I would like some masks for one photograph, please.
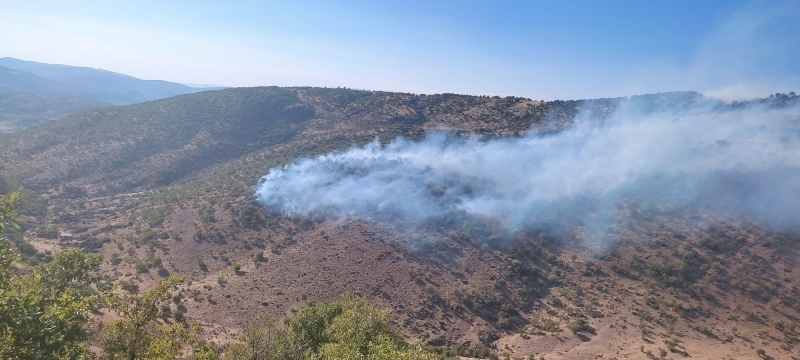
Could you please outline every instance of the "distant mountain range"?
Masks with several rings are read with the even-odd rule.
[[[182,84],[159,80],[144,80],[122,74],[100,69],[41,63],[10,58],[0,58],[0,131],[7,132],[51,121],[56,118],[93,107],[115,105],[125,105],[166,98],[178,95],[217,89],[208,85],[193,87]]]

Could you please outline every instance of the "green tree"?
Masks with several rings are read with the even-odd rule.
[[[579,317],[575,319],[569,324],[569,329],[575,334],[590,329],[588,322],[583,318]]]
[[[4,235],[2,235],[6,225],[13,225],[11,222],[12,217],[13,217],[19,213],[19,207],[22,197],[19,192],[15,192],[8,195],[0,194],[0,239],[5,239]]]
[[[287,338],[287,331],[279,326],[274,318],[266,315],[259,324],[255,326],[249,326],[239,337],[237,343],[230,345],[226,351],[224,359],[228,360],[278,360],[283,359],[282,354],[281,347]]]
[[[160,307],[169,303],[178,285],[183,282],[183,278],[172,275],[159,281],[155,287],[140,295],[132,294],[120,295],[115,291],[108,294],[107,300],[112,309],[118,313],[121,318],[105,326],[102,331],[100,341],[105,357],[109,359],[146,359],[155,360],[179,358],[182,354],[184,345],[188,343],[194,343],[200,330],[197,324],[186,325],[180,322],[170,325],[160,324],[156,321],[160,314]]]
[[[362,298],[346,295],[337,301],[329,304],[314,304],[306,306],[287,322],[287,328],[279,327],[273,319],[267,318],[258,325],[247,329],[239,338],[239,342],[231,345],[223,357],[227,360],[266,360],[279,359],[302,360],[332,360],[336,359],[383,360],[408,359],[431,360],[436,359],[436,355],[425,351],[420,344],[408,345],[398,333],[392,330],[388,322],[388,311],[377,309],[371,306]]]
[[[218,352],[207,344],[203,342],[196,350],[195,348],[192,358],[194,360],[219,360]]]
[[[2,233],[6,226],[12,225],[10,220],[17,212],[21,198],[18,192],[7,196],[0,196],[0,359],[79,359],[92,357],[84,344],[87,337],[85,327],[90,322],[89,312],[98,308],[99,297],[88,287],[98,280],[92,274],[102,262],[102,257],[83,253],[78,250],[65,251],[56,255],[53,261],[38,268],[24,268],[16,262],[18,255],[3,237]]]

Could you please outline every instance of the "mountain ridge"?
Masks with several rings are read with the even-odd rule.
[[[0,132],[10,132],[51,121],[56,118],[93,107],[116,105],[125,105],[160,99],[182,94],[213,90],[213,88],[194,88],[181,84],[158,80],[143,80],[127,75],[99,69],[40,63],[5,57],[0,59],[0,90],[7,101],[12,98],[19,102],[0,108]]]
[[[128,75],[101,69],[63,65],[41,63],[5,57],[0,59],[0,66],[31,73],[37,76],[58,81],[69,84],[102,90],[125,95],[127,99],[123,102],[114,102],[117,106],[169,97],[181,94],[196,92],[201,90],[177,83],[161,80],[144,80]]]

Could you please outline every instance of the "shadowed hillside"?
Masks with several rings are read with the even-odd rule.
[[[0,66],[11,69],[33,74],[38,77],[74,87],[80,89],[89,89],[93,91],[90,97],[95,100],[117,105],[128,104],[160,99],[188,93],[194,93],[202,90],[181,84],[158,80],[144,80],[126,75],[100,69],[41,63],[10,58],[0,58]],[[14,91],[42,94],[42,92],[31,91],[15,88]]]
[[[125,96],[120,94],[78,85],[69,84],[50,79],[40,77],[31,73],[4,67],[0,67],[0,91],[5,92],[17,92],[33,94],[63,96],[72,96],[86,98],[105,103],[124,103]]]
[[[61,117],[89,108],[103,106],[108,104],[86,98],[66,95],[61,96],[11,92],[0,92],[0,132],[12,132],[27,127],[44,124]]]
[[[19,175],[29,186],[38,187],[45,184],[100,185],[127,191],[137,188],[168,184],[194,171],[215,163],[280,144],[288,144],[302,152],[295,155],[305,155],[338,149],[369,141],[377,136],[388,140],[400,135],[419,137],[427,129],[454,128],[480,134],[520,134],[533,124],[548,132],[568,125],[577,110],[578,101],[545,103],[519,98],[497,98],[451,95],[425,96],[350,90],[272,87],[268,88],[243,88],[213,91],[132,106],[100,109],[71,116],[53,124],[13,135],[4,142],[26,166]]]
[[[185,85],[158,80],[142,80],[129,76],[99,69],[40,63],[9,58],[0,58],[0,132],[11,132],[28,127],[39,125],[79,111],[102,106],[131,104],[171,97],[177,95],[209,90],[190,87]]]

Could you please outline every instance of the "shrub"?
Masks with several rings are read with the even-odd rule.
[[[264,256],[264,252],[262,251],[257,251],[254,256],[254,260],[257,262],[262,262],[266,261],[266,258]]]
[[[51,262],[32,269],[30,273],[17,272],[13,264],[17,256],[4,241],[0,241],[0,277],[4,289],[0,293],[0,304],[2,304],[3,334],[0,338],[2,358],[19,359],[89,358],[91,354],[84,342],[87,338],[86,326],[91,318],[90,311],[98,309],[99,299],[93,291],[82,291],[98,281],[91,273],[99,269],[101,261],[99,256],[84,254],[77,250],[71,250],[60,253]],[[0,230],[2,230],[7,214],[5,196],[0,196]]]
[[[569,329],[575,334],[576,334],[581,331],[588,330],[589,326],[587,322],[584,318],[580,317],[579,317],[575,319],[569,324]]]
[[[677,340],[673,339],[670,339],[666,341],[665,342],[669,351],[675,353],[673,352],[677,352]]]
[[[535,276],[539,274],[540,273],[540,269],[536,266],[535,265],[531,265],[529,269],[531,275]]]
[[[216,222],[216,219],[214,213],[214,209],[212,205],[208,204],[204,204],[200,209],[198,214],[200,219],[203,223],[212,223]]]
[[[17,247],[19,251],[22,255],[28,256],[32,256],[36,254],[37,252],[36,248],[32,245],[26,242],[21,242],[17,244]]]
[[[267,315],[259,325],[247,328],[239,337],[239,341],[229,346],[223,359],[241,359],[245,358],[276,359],[315,358],[328,359],[366,359],[383,360],[406,359],[432,360],[437,358],[435,354],[425,351],[420,344],[410,345],[405,342],[400,334],[391,329],[388,320],[388,312],[377,309],[367,304],[363,299],[345,296],[338,301],[328,304],[312,304],[298,311],[294,317],[287,320],[285,327]]]
[[[135,283],[130,281],[121,281],[120,283],[120,287],[124,290],[130,293],[138,293],[139,289],[138,284]]]
[[[555,307],[560,308],[564,307],[564,305],[563,301],[559,298],[555,296],[551,295],[549,295],[546,300],[549,304]]]
[[[141,218],[146,222],[148,226],[152,227],[156,227],[162,225],[166,217],[173,210],[169,207],[157,207],[143,210],[140,214]]]
[[[34,230],[37,236],[44,238],[51,239],[58,239],[60,236],[60,231],[58,227],[54,225],[48,226],[43,226],[38,227]]]
[[[164,318],[169,318],[172,316],[172,312],[170,308],[170,306],[165,304],[161,308],[161,316]]]
[[[531,326],[536,329],[553,333],[554,332],[562,332],[560,325],[558,321],[550,319],[545,319],[541,320],[537,319],[531,319]]]

